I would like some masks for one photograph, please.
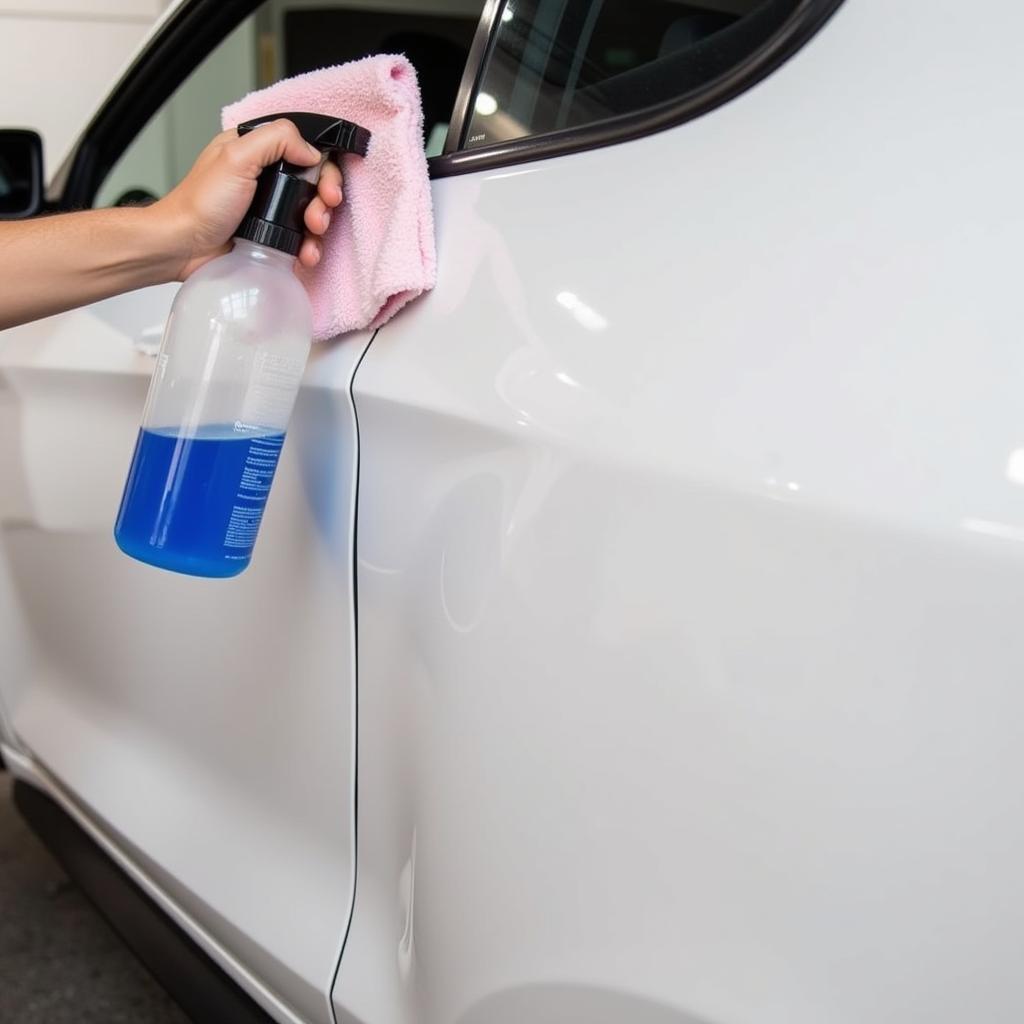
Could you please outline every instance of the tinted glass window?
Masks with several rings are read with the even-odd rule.
[[[327,8],[290,10],[284,17],[284,75],[289,76],[372,53],[400,53],[406,55],[416,69],[423,103],[426,141],[434,140],[427,155],[440,152],[468,54],[478,22],[482,0],[468,4],[448,4],[463,9],[441,14],[428,9],[444,7],[442,3],[424,4],[416,11]]]
[[[474,100],[463,145],[468,148],[579,126],[649,107],[700,89],[732,69],[767,40],[793,12],[800,0],[559,0],[506,0]]]
[[[424,105],[424,143],[429,156],[441,151],[483,0],[362,0],[356,5],[322,3],[313,6],[306,0],[267,0],[231,33],[198,65],[129,145],[102,184],[94,204],[101,206],[142,203],[164,195],[188,170],[203,147],[220,129],[220,108],[251,91],[287,76],[381,52],[404,52],[417,69]]]

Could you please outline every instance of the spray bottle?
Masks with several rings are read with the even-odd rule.
[[[207,263],[187,279],[173,300],[115,527],[115,539],[123,552],[150,565],[198,576],[230,578],[248,566],[311,345],[312,323],[308,297],[292,270],[304,235],[303,214],[316,192],[320,166],[300,167],[282,160],[265,168],[258,180],[255,197],[236,234],[233,251]],[[239,125],[239,135],[280,117],[293,121],[304,138],[327,156],[344,153],[365,155],[371,133],[350,122],[309,112],[268,115]]]

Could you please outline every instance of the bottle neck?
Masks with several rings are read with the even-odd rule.
[[[234,241],[234,251],[255,261],[271,264],[278,263],[290,269],[298,257],[270,246],[263,245],[250,240],[236,237]]]

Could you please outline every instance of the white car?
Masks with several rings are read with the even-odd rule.
[[[376,49],[406,48],[423,74],[433,181],[440,269],[437,289],[381,329],[319,346],[309,366],[251,568],[232,582],[174,576],[123,557],[110,535],[172,286],[137,292],[0,335],[0,685],[3,749],[23,812],[197,1020],[378,1024],[1018,1024],[1024,1013],[1018,954],[1024,910],[1024,628],[1024,345],[1019,318],[1024,5],[936,0],[498,0],[362,6],[185,0],[161,22],[49,188],[49,209],[162,192],[215,130],[219,105],[276,76]],[[33,211],[34,170],[0,196],[8,216]],[[32,168],[25,136],[0,135],[0,160]]]

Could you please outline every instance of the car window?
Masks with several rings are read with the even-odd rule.
[[[760,46],[791,16],[801,0],[531,0],[504,0],[492,44],[472,100],[461,148],[470,148],[587,125],[670,101],[699,89],[728,73]]]
[[[313,0],[268,0],[226,37],[189,76],[122,153],[99,188],[95,202],[98,207],[143,202],[162,196],[185,174],[203,147],[220,129],[220,109],[254,89],[295,74],[381,52],[405,52],[417,70],[424,103],[424,143],[429,156],[441,152],[466,59],[484,0],[405,0],[370,0],[353,7]]]

